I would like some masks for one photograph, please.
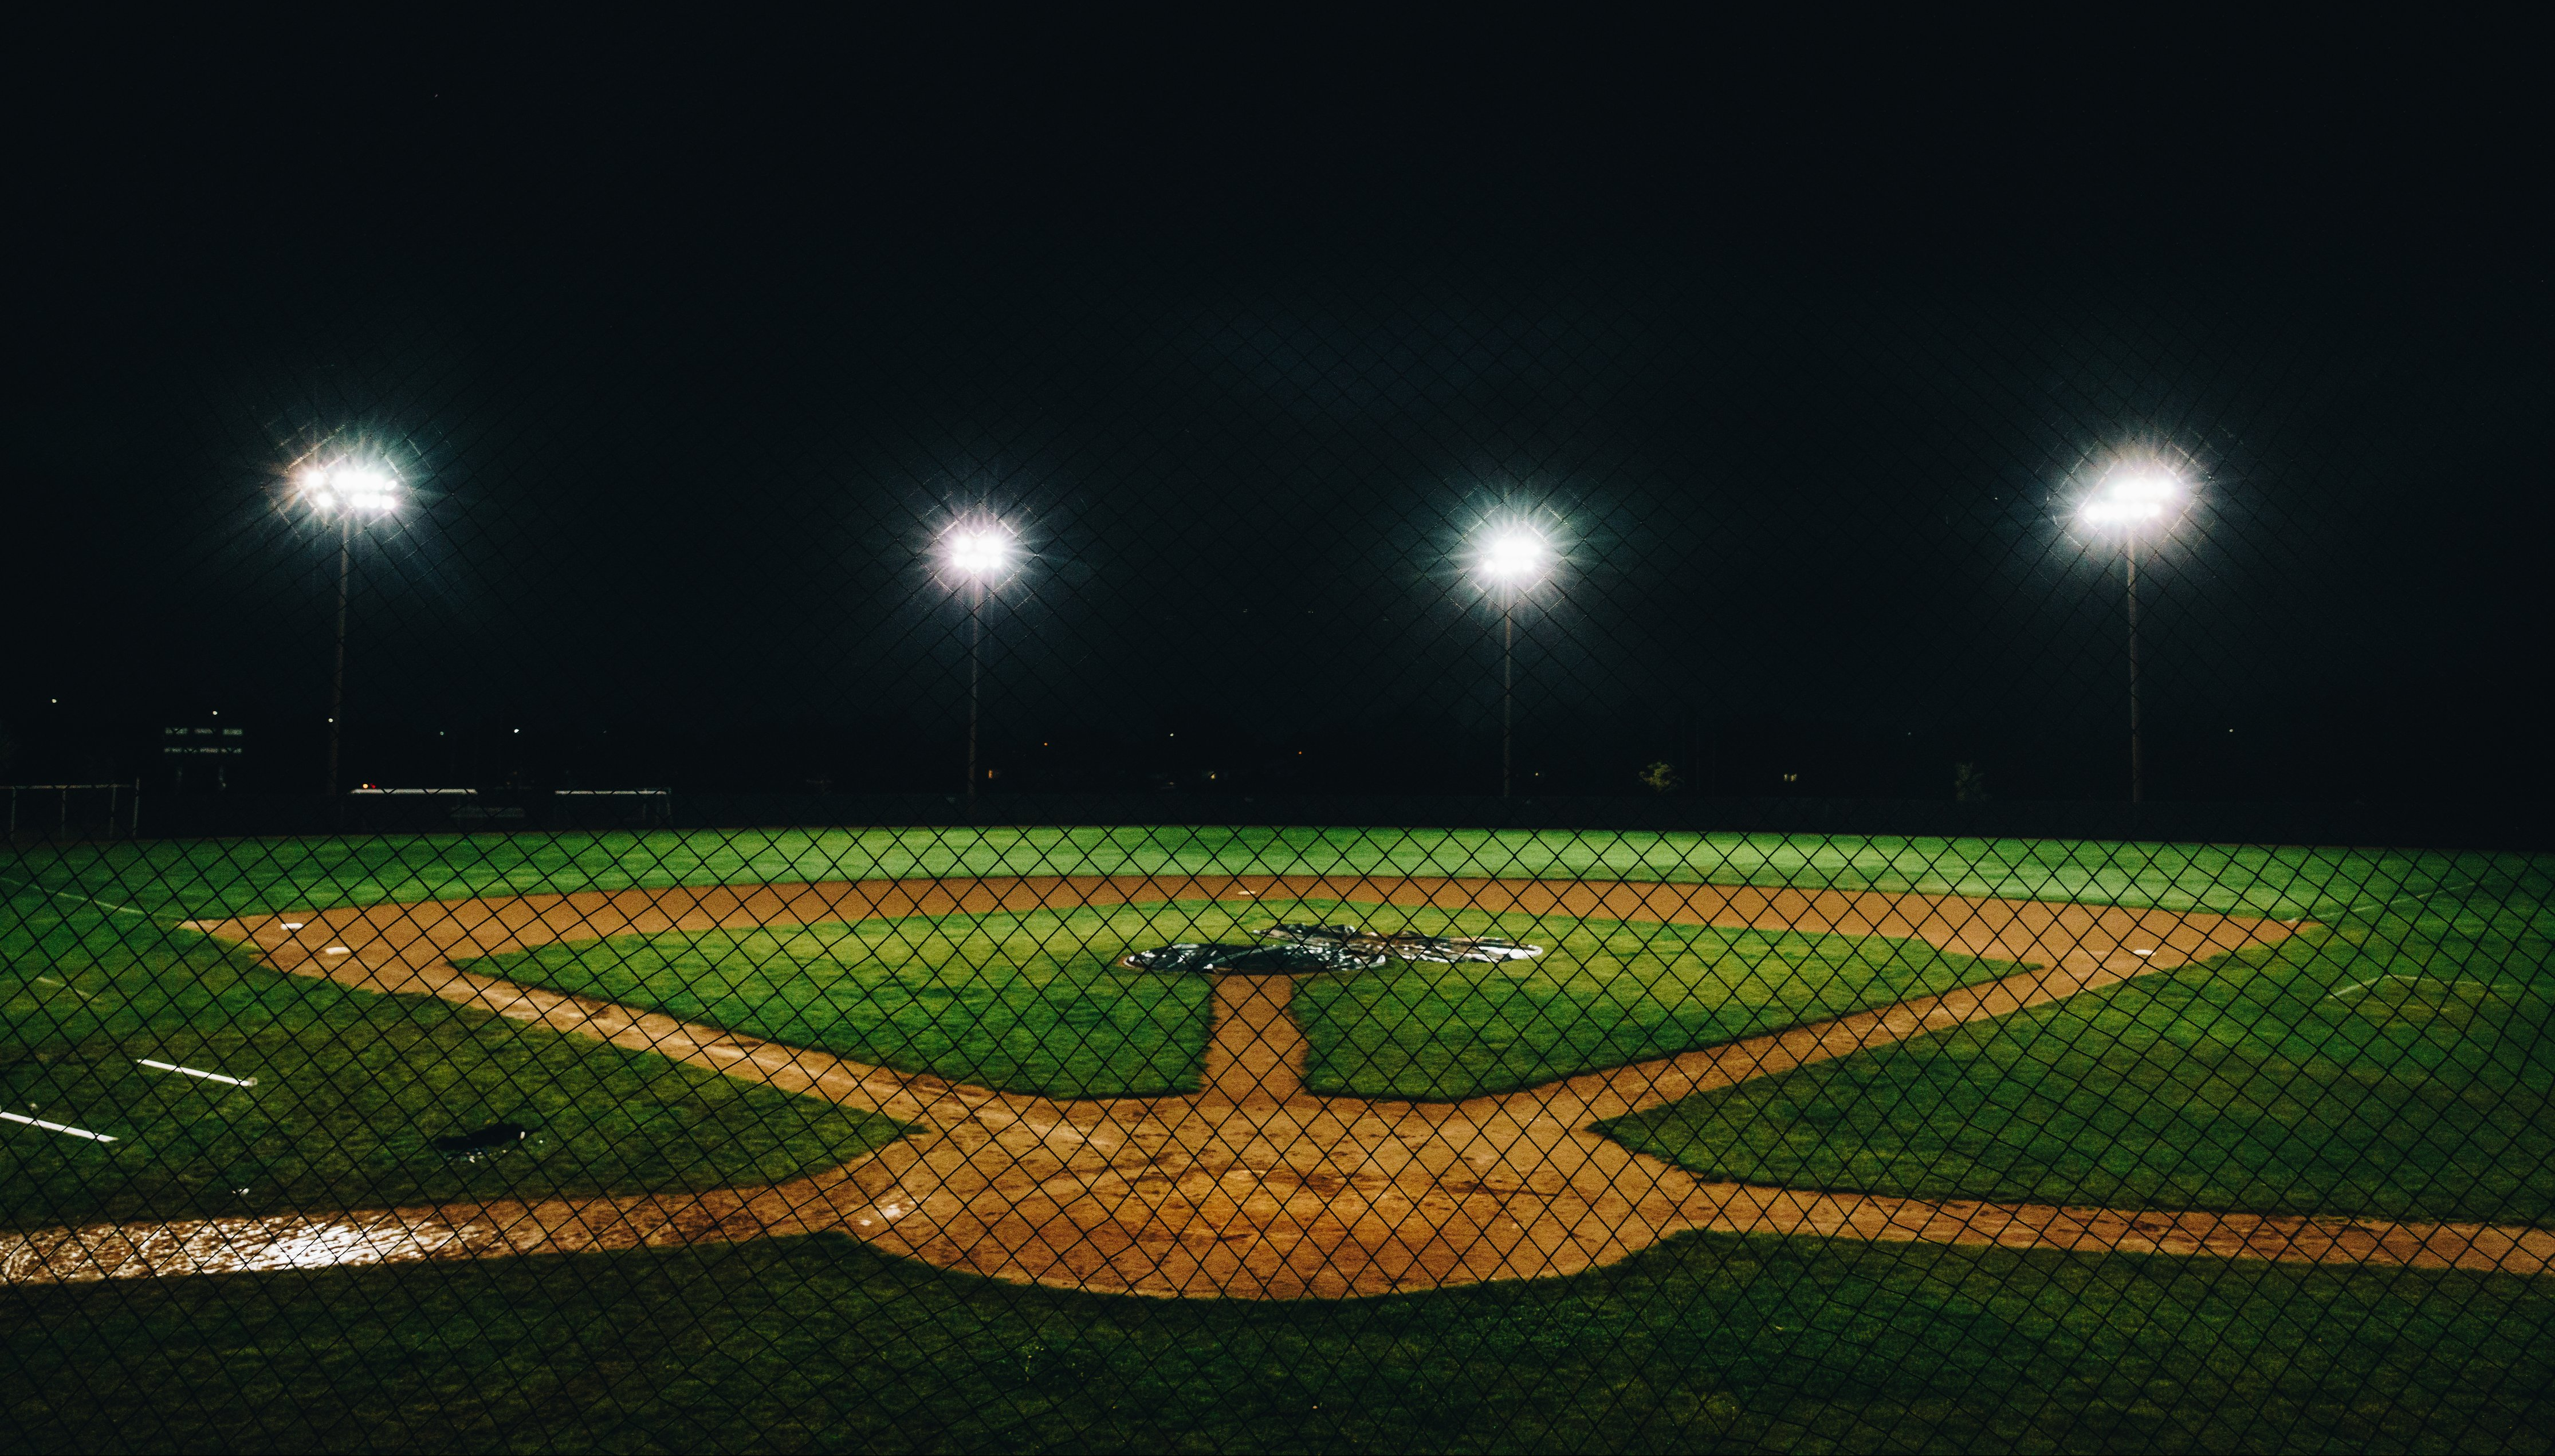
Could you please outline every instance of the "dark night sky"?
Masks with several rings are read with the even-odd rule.
[[[2549,171],[2512,37],[2042,36],[2027,56],[1971,36],[1661,34],[1097,34],[986,24],[937,34],[646,38],[430,32],[79,39],[12,104],[20,230],[4,478],[16,775],[120,771],[133,728],[226,707],[290,760],[325,703],[326,551],[274,498],[280,468],[317,441],[377,440],[416,478],[421,504],[364,558],[353,679],[359,772],[423,781],[498,770],[436,743],[533,731],[532,773],[746,787],[939,785],[962,696],[962,625],[916,552],[953,506],[990,502],[1023,522],[1038,557],[994,609],[988,733],[1018,785],[1284,762],[1299,749],[1322,787],[1475,788],[1496,716],[1497,651],[1446,559],[1467,522],[1502,504],[1552,510],[1572,543],[1563,584],[1527,614],[1521,753],[1563,788],[1620,792],[1638,762],[1668,756],[1717,792],[1751,792],[1796,762],[1828,792],[1945,794],[1954,758],[1984,760],[2017,795],[2115,792],[2122,657],[2116,564],[2054,519],[2089,470],[2128,447],[2189,459],[2202,504],[2149,569],[2157,784],[2168,797],[2543,795],[2548,264],[2531,199]]]

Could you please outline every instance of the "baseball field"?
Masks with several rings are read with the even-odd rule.
[[[7,1121],[0,1123],[11,1444],[32,1447],[1589,1448],[2546,1448],[2555,1435],[2555,866],[2545,857],[2122,843],[1453,831],[1114,827],[234,840],[15,850],[0,861]],[[1278,921],[1519,941],[1538,956],[1286,977],[1145,971],[1120,958],[1171,942],[1245,943]]]

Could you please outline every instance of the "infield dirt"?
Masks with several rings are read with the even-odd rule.
[[[0,1279],[41,1281],[721,1241],[832,1230],[940,1268],[1075,1289],[1201,1297],[1340,1297],[1571,1273],[1619,1260],[1684,1229],[2544,1274],[2555,1259],[2555,1230],[1938,1201],[1705,1181],[1591,1131],[1593,1125],[1717,1087],[2028,1008],[2143,974],[2286,938],[2294,923],[2204,913],[1947,896],[1515,879],[1092,876],[710,887],[426,902],[193,923],[190,928],[255,946],[272,967],[386,993],[422,993],[898,1119],[912,1134],[851,1165],[775,1185],[695,1194],[477,1203],[334,1215],[60,1229],[23,1236],[0,1259]],[[463,971],[452,961],[616,935],[1190,900],[1301,899],[1920,939],[1939,948],[2025,966],[2003,979],[1704,1049],[1457,1104],[1310,1096],[1287,977],[1222,977],[1200,1091],[1175,1098],[1063,1100],[1018,1095],[915,1075]]]

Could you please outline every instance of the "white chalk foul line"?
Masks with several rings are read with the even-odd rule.
[[[2411,980],[2423,979],[2415,976],[2392,973],[2388,973],[2351,984],[2330,993],[2324,999],[2334,999],[2353,992],[2373,986],[2386,979]]]
[[[217,1073],[147,1058],[136,1058],[137,1063],[144,1066],[241,1087],[252,1087],[256,1085],[256,1078],[240,1079]]]
[[[45,894],[66,898],[97,906],[110,910],[149,918],[148,912],[137,909],[115,905],[71,892],[49,888],[37,883],[11,877],[0,877],[0,879]]]
[[[113,1143],[117,1138],[65,1125],[34,1118],[12,1112],[0,1112],[0,1120],[7,1120],[49,1131],[102,1143]]]
[[[2514,992],[2521,997],[2529,994],[2525,988],[2513,988],[2501,983],[2463,977],[2435,977],[2397,973],[2387,973],[2343,987],[2321,999],[2332,999],[2372,986],[2388,979],[2417,982],[2431,982],[2445,986],[2466,985],[2481,987],[2489,992],[2505,997]]]

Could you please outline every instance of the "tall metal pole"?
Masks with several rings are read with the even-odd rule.
[[[967,782],[966,800],[971,816],[975,806],[978,784],[978,740],[980,697],[981,609],[984,589],[981,580],[970,583],[969,598],[970,634],[969,682],[969,711],[967,745]]]
[[[1502,610],[1504,637],[1502,791],[1503,799],[1512,796],[1513,761],[1514,638],[1514,592],[1504,597]]]
[[[352,514],[341,514],[340,568],[337,599],[334,668],[328,723],[327,778],[324,791],[332,796],[339,790],[340,735],[343,712],[351,567]]]
[[[2137,542],[2133,535],[2129,541],[2127,550],[2127,602],[2129,635],[2130,802],[2134,805],[2142,802],[2143,785],[2138,618]]]

